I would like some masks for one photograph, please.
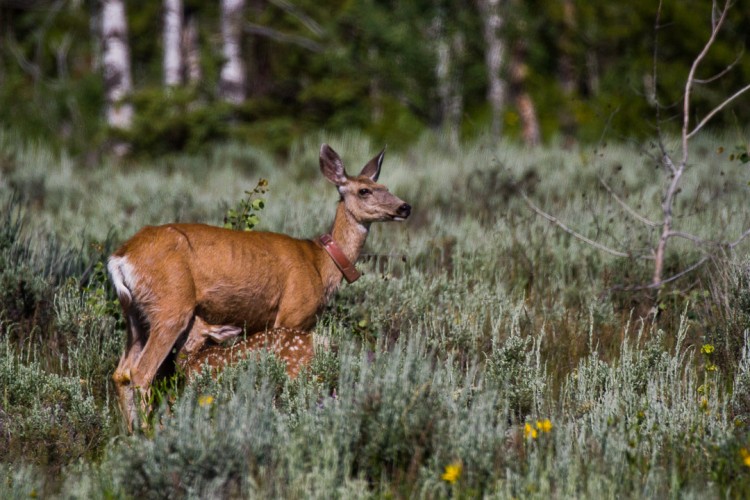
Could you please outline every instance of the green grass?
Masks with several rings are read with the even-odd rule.
[[[0,336],[0,497],[342,497],[659,497],[740,497],[750,495],[750,472],[743,455],[750,446],[750,264],[745,243],[732,255],[717,250],[710,264],[655,293],[614,291],[614,287],[648,283],[651,261],[608,257],[532,213],[519,194],[523,189],[536,204],[588,237],[618,249],[639,250],[657,234],[623,212],[597,180],[601,177],[646,217],[658,221],[662,174],[644,149],[632,144],[527,150],[510,143],[481,141],[450,153],[439,137],[427,136],[404,153],[387,153],[381,180],[414,208],[407,223],[374,225],[360,267],[366,274],[355,284],[342,286],[314,332],[332,350],[320,352],[304,375],[290,382],[274,357],[251,360],[227,370],[218,382],[204,376],[173,394],[171,406],[158,409],[150,432],[129,436],[123,431],[110,380],[124,341],[124,326],[101,263],[109,253],[142,225],[182,220],[222,224],[224,213],[263,177],[270,180],[259,227],[310,238],[329,229],[338,196],[318,172],[319,143],[329,142],[354,172],[381,148],[360,136],[312,136],[295,146],[287,159],[277,160],[251,145],[226,144],[200,156],[171,157],[151,162],[80,164],[3,133],[0,137]],[[717,148],[731,149],[732,139],[713,137],[696,144],[676,210],[678,228],[708,238],[733,239],[749,226],[747,167]],[[673,241],[667,260],[668,273],[685,268],[705,250],[685,241]],[[454,484],[441,478],[447,466],[460,464],[461,472]],[[536,428],[548,418],[552,429]]]

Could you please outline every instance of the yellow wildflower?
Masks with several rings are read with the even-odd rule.
[[[213,396],[209,395],[201,395],[198,399],[198,403],[200,407],[205,407],[209,406],[213,403],[214,399]]]
[[[740,451],[743,460],[743,464],[748,467],[750,467],[750,452],[745,448],[741,448]]]
[[[530,423],[526,423],[524,429],[524,437],[528,438],[529,437],[533,438],[531,439],[536,439],[538,435],[537,430],[532,427]]]
[[[544,420],[536,422],[536,428],[541,431],[545,433],[549,433],[553,427],[551,421],[548,419],[544,419]]]
[[[460,462],[453,462],[445,467],[445,470],[441,477],[445,481],[452,484],[456,482],[460,477],[462,470],[462,466]]]
[[[716,365],[713,363],[708,363],[705,368],[706,370],[707,371],[712,372],[717,370],[717,365]]]
[[[713,353],[715,349],[713,345],[711,344],[704,344],[701,349],[701,353],[708,355],[712,354]]]

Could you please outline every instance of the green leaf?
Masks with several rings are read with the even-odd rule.
[[[263,199],[256,199],[252,201],[252,205],[251,205],[254,210],[258,211],[263,209],[265,205],[265,203]]]

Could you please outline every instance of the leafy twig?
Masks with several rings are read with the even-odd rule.
[[[255,188],[251,191],[245,191],[247,198],[241,200],[234,208],[227,210],[224,220],[224,227],[228,229],[250,231],[260,222],[258,214],[265,206],[265,199],[258,197],[268,191],[268,180],[261,178],[258,182]]]

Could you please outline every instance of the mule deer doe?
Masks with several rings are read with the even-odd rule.
[[[325,143],[320,151],[320,167],[323,175],[337,187],[340,197],[331,231],[314,240],[297,239],[279,233],[235,231],[202,224],[172,224],[144,227],[114,253],[108,261],[108,268],[126,319],[128,332],[125,351],[113,376],[120,406],[130,432],[137,417],[136,391],[146,391],[173,349],[186,356],[197,353],[209,337],[218,343],[245,332],[250,334],[280,327],[308,331],[315,325],[318,315],[344,278],[350,283],[360,276],[354,265],[364,244],[372,222],[407,219],[412,207],[377,183],[384,155],[384,150],[367,163],[358,176],[348,176],[340,156]]]

